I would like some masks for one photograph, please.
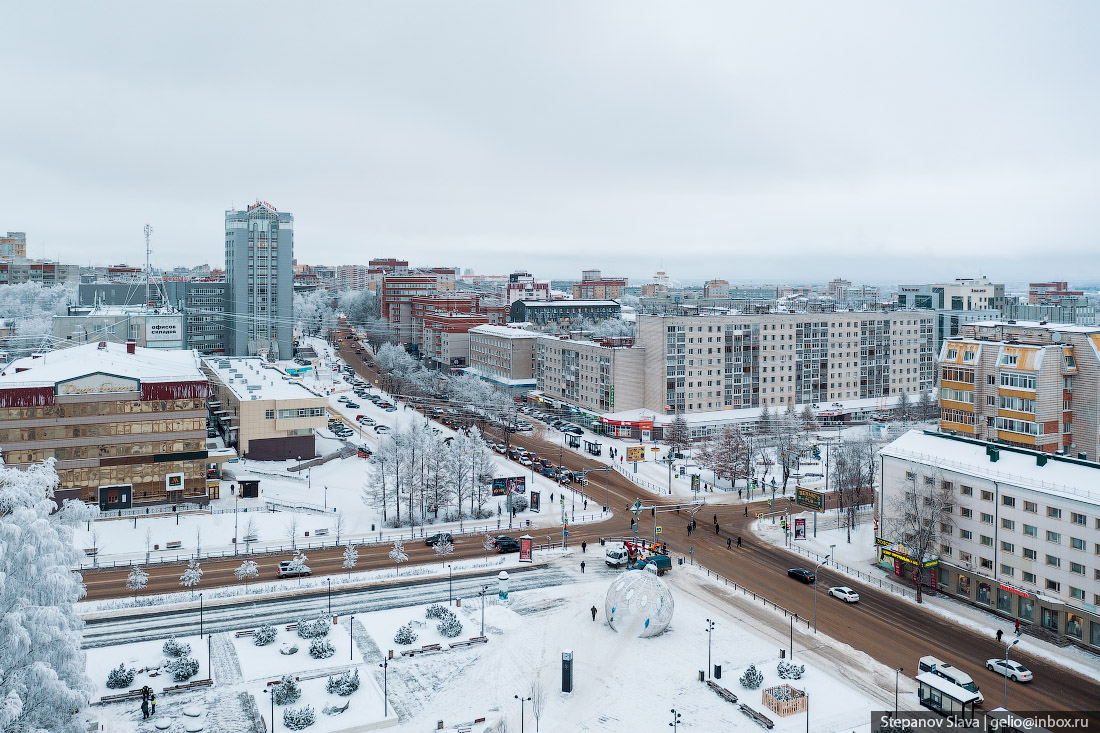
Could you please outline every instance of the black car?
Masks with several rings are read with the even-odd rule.
[[[788,576],[801,581],[807,584],[813,584],[816,580],[815,574],[810,570],[803,568],[792,568],[788,570]]]
[[[520,542],[514,538],[501,536],[497,538],[494,544],[498,553],[518,552],[520,549]]]
[[[441,532],[426,538],[425,542],[426,546],[433,546],[445,542],[453,544],[453,538],[450,532]]]

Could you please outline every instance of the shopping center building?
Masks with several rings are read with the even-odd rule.
[[[49,458],[55,459],[59,482],[56,500],[81,499],[104,510],[123,509],[166,503],[206,503],[209,499],[207,487],[206,402],[210,388],[193,351],[144,349],[132,343],[97,342],[15,360],[0,371],[0,446],[5,464],[21,469]]]

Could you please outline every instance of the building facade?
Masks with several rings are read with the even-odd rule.
[[[946,490],[953,501],[940,520],[933,570],[937,590],[1024,626],[1034,626],[1098,651],[1100,645],[1100,465],[966,438],[910,431],[881,451],[880,534],[887,542],[898,536],[898,516],[912,501],[907,495]],[[912,564],[896,571],[911,578]]]
[[[5,236],[0,237],[0,260],[7,260],[26,257],[26,233],[8,231]]]
[[[636,319],[636,344],[645,351],[647,381],[643,406],[659,415],[757,407],[825,403],[836,400],[881,399],[904,393],[914,395],[932,389],[934,374],[931,314],[918,312],[839,312],[823,313],[773,313],[746,315],[638,315]]]
[[[172,309],[146,308],[142,306],[104,306],[96,307],[70,306],[66,315],[54,316],[52,320],[53,337],[70,345],[102,341],[122,343],[132,340],[140,347],[151,349],[184,349],[184,315]]]
[[[529,272],[514,272],[509,275],[504,298],[505,305],[509,306],[517,300],[538,301],[550,301],[550,283],[546,281],[536,281]]]
[[[13,258],[7,261],[0,261],[0,285],[10,285],[34,282],[46,286],[68,283],[78,283],[80,279],[80,269],[78,265],[71,265],[48,261],[32,260],[24,258]]]
[[[242,457],[258,460],[296,460],[316,457],[314,430],[327,423],[327,399],[259,358],[235,357],[209,357],[202,361],[202,371],[210,380],[210,407],[211,421],[225,441],[226,445],[235,447]]]
[[[529,323],[537,325],[555,324],[566,327],[583,320],[597,322],[612,318],[618,318],[621,314],[621,306],[614,300],[577,300],[531,301],[518,300],[511,304],[509,314],[509,323]]]
[[[588,412],[595,421],[600,414],[618,410],[629,410],[643,407],[645,377],[645,353],[641,348],[608,346],[597,342],[547,336],[542,336],[535,342],[535,371],[538,387],[544,396],[565,402]]]
[[[939,357],[941,429],[987,440],[1036,449],[1049,453],[1059,452],[1093,461],[1098,460],[1098,439],[1100,435],[1100,328],[1093,327],[1014,321],[972,323],[963,327],[961,338],[945,340]]]
[[[627,285],[627,280],[623,278],[604,278],[599,270],[584,270],[582,274],[582,280],[578,283],[573,283],[573,300],[614,300],[620,298]]]
[[[150,290],[150,299],[155,307],[167,307],[176,309],[183,314],[183,348],[197,350],[204,354],[225,354],[229,348],[225,319],[228,285],[224,280],[198,279],[189,280],[167,280]],[[98,281],[80,284],[78,290],[78,304],[85,307],[102,306],[138,306],[145,301],[145,289],[131,284]]]
[[[232,355],[269,355],[277,359],[287,359],[293,357],[293,266],[294,252],[293,217],[290,213],[278,211],[267,202],[258,202],[242,210],[225,212],[225,255],[228,290],[226,319]]]
[[[509,390],[533,390],[537,384],[535,372],[535,344],[540,334],[520,328],[498,325],[481,325],[469,330],[470,366],[466,371]]]
[[[206,480],[208,383],[193,352],[147,350],[131,344],[100,342],[15,360],[0,375],[0,445],[5,463],[20,468],[54,457],[59,478],[56,500],[79,499],[105,510],[184,502],[205,504],[209,499]]]

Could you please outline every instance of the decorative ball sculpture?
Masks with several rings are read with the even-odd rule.
[[[605,599],[605,617],[613,630],[631,637],[646,638],[658,635],[668,627],[674,613],[674,602],[669,588],[657,575],[655,565],[649,564],[644,571],[631,570],[623,573],[612,582]]]

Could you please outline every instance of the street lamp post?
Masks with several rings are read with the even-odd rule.
[[[484,636],[484,623],[485,601],[485,596],[489,588],[487,585],[482,587],[479,594],[481,597],[481,627],[480,636]]]
[[[715,624],[710,618],[706,619],[708,638],[708,655],[707,676],[709,680],[711,677],[711,646],[712,634]]]
[[[331,616],[331,578],[327,578],[328,590],[327,598],[328,604],[328,615]]]
[[[234,555],[238,552],[237,548],[238,528],[238,500],[239,498],[235,493],[234,498]]]
[[[354,615],[349,615],[349,636],[350,640],[349,647],[349,661],[354,661]]]
[[[325,485],[324,488],[324,507],[327,512],[327,485]]]
[[[669,726],[674,728],[674,733],[677,731],[678,725],[680,721],[682,716],[674,709],[670,709],[673,716],[673,720],[669,724]]]
[[[895,701],[894,714],[896,718],[898,714],[898,698],[899,680],[900,674],[904,669],[899,667],[895,672]]]
[[[1015,639],[1005,645],[1005,669],[1003,670],[1004,676],[1004,700],[1003,707],[1007,709],[1008,672],[1007,668],[1008,660],[1008,656],[1010,648],[1018,643],[1020,639]]]
[[[452,567],[450,563],[448,563],[448,582],[449,606],[453,605],[452,584]]]
[[[272,733],[274,733],[275,728],[274,707],[274,696],[270,688],[266,688],[262,691],[270,696],[271,704],[271,727]]]
[[[526,701],[529,701],[533,698],[529,697],[522,697],[519,695],[515,695],[514,697],[521,702],[521,733],[523,733],[524,729],[524,705]]]
[[[384,718],[388,717],[388,658],[384,658],[383,664],[382,662],[378,666],[384,669]]]
[[[818,584],[817,581],[817,572],[822,564],[828,561],[830,555],[826,555],[824,559],[815,566],[814,576],[815,576],[813,585],[814,605],[814,633],[817,634],[817,598],[818,594],[816,589]]]
[[[795,613],[790,615],[790,650],[789,654],[793,662],[793,623],[796,617]]]
[[[203,637],[203,593],[200,592],[199,596],[200,602],[200,639],[204,638]]]

